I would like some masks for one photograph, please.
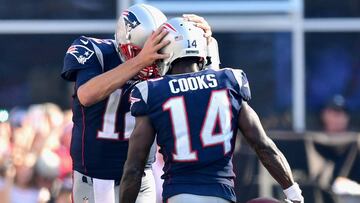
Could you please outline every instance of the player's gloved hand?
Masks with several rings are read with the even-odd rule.
[[[293,185],[288,188],[284,190],[284,192],[286,196],[285,202],[288,203],[304,203],[304,199],[301,193],[302,193],[301,189],[300,189],[298,184],[296,183],[293,184]]]
[[[205,37],[207,38],[207,43],[209,44],[212,40],[212,33],[210,25],[207,22],[203,17],[193,14],[183,14],[183,17],[184,19],[195,23],[196,26],[204,30],[205,33],[204,36]]]
[[[156,31],[151,34],[146,41],[142,49],[139,53],[135,58],[140,61],[141,61],[141,64],[142,68],[152,65],[157,60],[168,58],[170,56],[167,54],[162,54],[158,53],[159,50],[170,43],[170,41],[168,40],[161,40],[167,35],[168,31],[162,27],[164,26],[160,26]]]

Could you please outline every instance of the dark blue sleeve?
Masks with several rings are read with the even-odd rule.
[[[102,70],[101,64],[99,62],[95,52],[92,44],[89,39],[83,36],[74,41],[70,47],[68,49],[64,58],[64,62],[63,69],[61,75],[63,79],[70,81],[77,81],[77,75],[80,70],[98,68],[96,69]]]
[[[98,66],[93,66],[85,69],[80,69],[76,71],[76,83],[75,88],[78,89],[81,85],[85,83],[92,78],[97,76],[98,75],[102,74],[102,70],[97,67]]]
[[[147,115],[148,111],[148,106],[144,99],[147,100],[147,98],[143,98],[143,96],[140,91],[138,86],[135,86],[131,93],[130,98],[131,105],[130,109],[131,111],[131,115],[134,116],[134,117]]]
[[[239,92],[241,96],[244,101],[249,101],[251,98],[251,93],[249,83],[246,75],[242,70],[238,69],[230,69],[233,74],[235,83],[239,86]]]
[[[251,93],[249,84],[246,74],[242,71],[241,70],[241,75],[242,85],[240,87],[240,93],[245,101],[249,101],[251,98]]]

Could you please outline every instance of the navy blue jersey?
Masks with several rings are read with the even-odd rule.
[[[127,157],[128,144],[128,140],[134,127],[135,119],[130,113],[130,105],[129,98],[131,85],[135,81],[130,81],[121,88],[114,92],[105,99],[88,107],[84,107],[80,102],[76,94],[78,88],[92,78],[96,76],[112,69],[122,63],[116,50],[114,41],[109,39],[97,39],[82,36],[74,41],[68,50],[65,56],[62,77],[67,80],[75,82],[75,92],[73,98],[73,121],[74,125],[71,146],[71,154],[73,161],[73,166],[75,170],[92,177],[104,179],[120,179],[122,174],[124,164]],[[152,151],[147,167],[150,167],[155,158],[155,147]]]
[[[156,139],[165,162],[164,171],[163,197],[165,200],[174,195],[184,193],[221,197],[232,201],[236,201],[233,182],[234,176],[232,162],[232,157],[238,126],[238,117],[242,102],[250,99],[250,90],[246,76],[243,71],[230,69],[214,70],[210,69],[198,72],[175,75],[167,75],[161,78],[140,83],[133,89],[131,97],[132,102],[131,113],[135,116],[148,115],[157,134]]]

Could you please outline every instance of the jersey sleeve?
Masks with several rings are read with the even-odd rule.
[[[130,108],[132,116],[136,117],[139,116],[143,116],[148,114],[148,107],[147,103],[148,97],[148,85],[146,81],[145,81],[136,85],[133,89],[130,96],[130,100],[131,104]]]
[[[239,92],[241,96],[244,101],[249,101],[251,98],[251,93],[249,83],[245,73],[242,70],[238,69],[230,69],[234,76],[236,82],[239,87]]]
[[[84,69],[80,69],[76,71],[76,80],[75,78],[76,83],[75,87],[76,89],[89,80],[98,75],[102,74],[102,72],[98,67],[94,66]]]
[[[76,81],[77,79],[77,75],[78,71],[88,69],[94,69],[94,68],[98,69],[102,72],[102,68],[100,63],[97,57],[93,46],[90,40],[83,36],[74,41],[70,47],[68,49],[64,58],[64,62],[63,69],[61,75],[63,79],[70,81]]]

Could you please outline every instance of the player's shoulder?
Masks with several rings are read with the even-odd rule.
[[[103,52],[108,53],[112,53],[117,52],[116,48],[116,44],[114,40],[112,39],[102,39],[90,37],[84,37],[91,43],[95,49],[97,48]]]
[[[66,52],[65,61],[73,61],[73,59],[76,59],[79,64],[85,64],[94,54],[95,53],[94,48],[87,38],[88,37],[82,36],[73,41],[73,42],[69,47]]]
[[[136,85],[135,86],[136,89],[141,93],[142,97],[146,103],[150,103],[158,101],[158,99],[166,94],[169,87],[169,83],[168,83],[172,78],[167,75],[164,75],[164,76],[156,78],[149,79],[141,82]]]
[[[64,65],[62,73],[62,77],[67,80],[74,81],[76,76],[76,71],[82,69],[92,67],[96,67],[104,70],[104,58],[112,58],[104,56],[111,55],[116,56],[116,51],[114,42],[110,39],[99,39],[85,36],[81,36],[74,40],[67,50],[64,60]]]
[[[102,39],[84,36],[81,36],[76,39],[72,43],[67,51],[67,54],[74,54],[78,55],[78,56],[87,51],[91,53],[92,54],[97,54],[101,53],[103,54],[112,53],[116,52],[116,48],[114,40],[110,39]],[[86,62],[86,59],[81,59],[84,61],[80,61],[83,63]]]
[[[220,70],[218,71],[222,71],[226,76],[235,86],[239,87],[239,91],[245,101],[247,101],[251,99],[251,93],[250,89],[249,82],[245,73],[242,69],[229,68],[227,67]]]
[[[167,81],[171,80],[171,76],[169,75],[166,75],[159,77],[146,80],[147,81],[143,81],[147,83],[149,89],[160,89],[158,88],[162,86],[166,83],[167,85]]]
[[[110,47],[115,47],[115,44],[113,39],[103,39],[91,37],[85,36],[79,36],[79,37],[75,39],[71,45],[80,45],[85,46],[90,48],[92,44],[93,45],[104,45]]]
[[[136,117],[137,116],[146,115],[148,111],[148,92],[149,94],[148,86],[148,81],[143,81],[135,85],[131,92],[130,97],[130,104],[131,102],[130,108],[131,114]]]
[[[242,69],[236,68],[237,69],[233,68],[226,67],[219,70],[217,71],[221,72],[227,76],[231,80],[235,80],[240,86],[243,85],[243,81],[242,78],[245,78],[246,80],[246,75],[244,71]]]

